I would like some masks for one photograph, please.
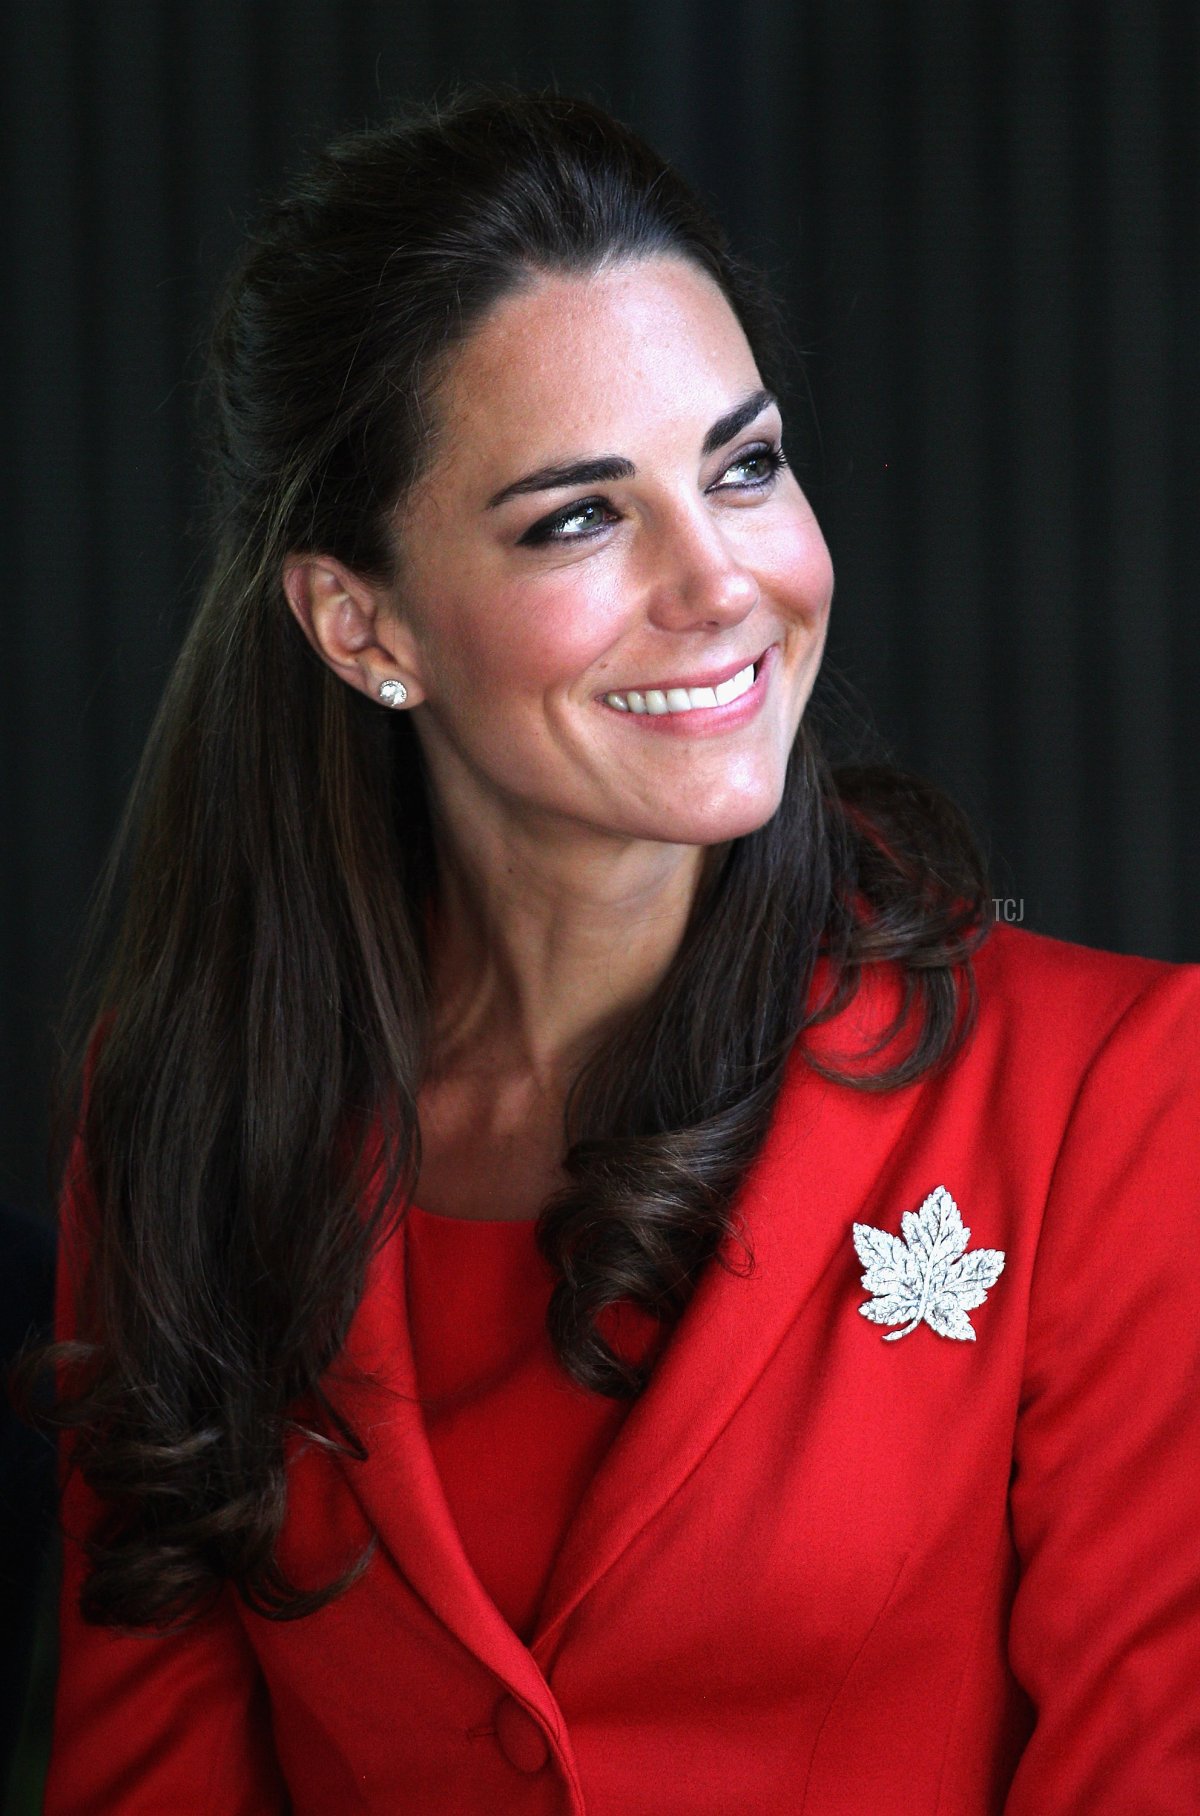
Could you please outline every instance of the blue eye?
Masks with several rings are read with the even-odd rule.
[[[586,540],[599,533],[604,525],[576,532],[568,532],[567,526],[603,510],[615,516],[606,500],[600,497],[588,497],[533,525],[519,540],[518,546],[539,546],[555,542],[564,543]],[[727,472],[761,463],[767,468],[760,478],[733,486],[717,485],[713,490],[767,491],[774,485],[779,473],[789,463],[780,444],[772,442],[748,450],[732,462]]]
[[[764,489],[772,483],[781,469],[787,465],[787,458],[779,444],[773,443],[759,449],[751,450],[733,463],[733,467],[745,467],[757,462],[766,463],[767,470],[758,482],[752,482],[750,489]]]
[[[582,498],[578,503],[557,511],[552,518],[544,518],[526,531],[520,543],[526,547],[537,547],[537,543],[575,543],[595,534],[596,528],[603,528],[601,513],[608,509],[604,498]],[[583,523],[583,530],[572,530],[571,523]]]

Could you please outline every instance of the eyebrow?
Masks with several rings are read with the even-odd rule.
[[[601,456],[561,465],[543,467],[505,486],[488,500],[486,509],[492,510],[514,496],[593,483],[635,477],[637,468],[627,458],[618,456]],[[723,447],[771,405],[779,403],[777,397],[767,389],[758,389],[748,395],[714,423],[705,436],[702,446],[702,458],[706,458]]]

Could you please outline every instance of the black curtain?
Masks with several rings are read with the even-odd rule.
[[[201,565],[191,399],[206,310],[255,206],[323,139],[464,76],[556,84],[608,104],[677,160],[715,204],[739,246],[774,272],[805,357],[805,388],[788,403],[789,448],[829,538],[839,578],[824,693],[875,726],[890,754],[950,786],[984,832],[1008,911],[1039,931],[1164,958],[1198,956],[1200,863],[1193,742],[1200,653],[1192,598],[1198,541],[1197,284],[1200,8],[1156,0],[663,0],[586,5],[391,0],[28,0],[2,7],[3,158],[4,532],[8,575],[0,682],[3,855],[1,1196],[46,1209],[44,1104],[53,1014],[91,890],[197,587]]]

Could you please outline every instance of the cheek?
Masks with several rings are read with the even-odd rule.
[[[797,619],[815,631],[822,629],[827,619],[832,598],[834,575],[828,546],[810,514],[780,534],[769,555],[771,582],[779,601],[792,612]]]
[[[584,583],[579,576],[565,574],[553,579],[547,577],[524,602],[515,621],[518,630],[511,639],[513,672],[521,670],[530,684],[573,689],[581,676],[590,671],[602,672],[607,654],[620,639],[622,623],[621,591],[613,568],[603,575],[596,564],[590,565]]]
[[[532,701],[548,692],[572,688],[584,672],[604,666],[602,660],[615,635],[612,605],[593,586],[586,589],[564,583],[503,595],[489,594],[486,612],[473,601],[463,603],[442,643],[441,671],[444,691],[469,698],[476,708],[483,702],[514,704],[520,697]]]

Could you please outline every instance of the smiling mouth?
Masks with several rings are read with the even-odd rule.
[[[677,687],[662,689],[630,690],[623,693],[609,692],[602,697],[605,704],[617,711],[657,716],[686,713],[730,704],[749,691],[754,684],[763,660],[762,656],[715,686]]]

